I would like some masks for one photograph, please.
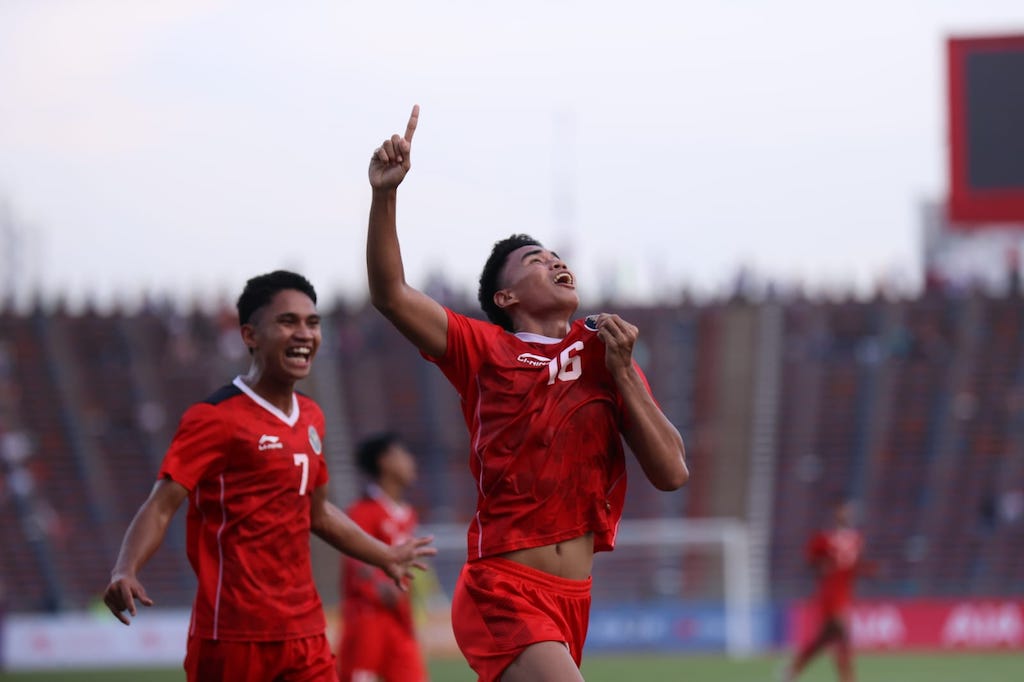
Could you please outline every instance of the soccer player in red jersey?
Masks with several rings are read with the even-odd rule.
[[[558,255],[524,234],[497,241],[480,278],[479,300],[490,322],[469,318],[446,308],[406,282],[396,225],[397,188],[410,168],[410,150],[419,115],[419,106],[414,107],[404,135],[393,135],[373,151],[368,170],[372,192],[367,245],[368,278],[372,303],[432,362],[436,363],[458,392],[471,441],[470,470],[477,486],[477,509],[468,531],[468,557],[453,594],[452,618],[457,644],[481,681],[530,682],[582,680],[579,667],[589,619],[591,569],[595,552],[613,549],[626,488],[622,435],[650,481],[661,490],[679,489],[688,479],[683,440],[652,397],[646,379],[631,356],[639,330],[616,315],[604,313],[572,321],[579,304],[575,277]]]
[[[834,505],[833,522],[830,528],[817,531],[808,542],[806,550],[807,560],[816,573],[817,583],[815,599],[819,624],[816,634],[799,649],[787,672],[786,680],[793,681],[812,659],[828,645],[834,644],[836,668],[841,682],[853,682],[852,647],[849,617],[855,579],[859,576],[875,572],[874,565],[863,558],[864,540],[862,533],[853,525],[854,506],[850,500],[841,500]]]
[[[308,375],[322,337],[315,291],[306,279],[292,272],[277,271],[250,279],[237,303],[242,338],[252,357],[250,370],[185,412],[161,466],[156,484],[128,527],[103,599],[115,616],[127,625],[136,613],[136,600],[146,606],[154,604],[136,575],[160,545],[174,514],[187,497],[187,555],[198,580],[188,637],[184,667],[190,682],[288,680],[336,680],[335,662],[326,637],[323,608],[312,577],[309,537],[311,531],[340,551],[380,567],[400,586],[423,556],[435,553],[429,538],[411,539],[399,545],[388,545],[367,534],[327,500],[327,470],[321,453],[325,418],[314,401],[295,391],[295,383]]]
[[[427,682],[428,676],[415,630],[409,593],[397,588],[389,575],[375,567],[346,556],[343,561],[341,631],[338,660],[340,682]],[[415,510],[404,500],[406,492],[415,482],[417,474],[416,460],[397,435],[389,432],[366,438],[359,443],[356,453],[356,464],[369,481],[364,495],[344,511],[352,520],[374,537],[389,545],[401,544],[414,536],[417,520]]]

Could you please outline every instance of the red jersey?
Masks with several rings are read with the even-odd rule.
[[[807,560],[819,567],[818,597],[827,610],[833,612],[848,607],[852,600],[853,586],[860,565],[864,542],[862,534],[854,528],[837,528],[816,533],[809,542],[807,548]]]
[[[356,614],[369,612],[394,614],[409,631],[413,633],[413,621],[409,592],[398,592],[390,577],[380,569],[345,555],[343,559],[342,595],[343,599],[343,622],[350,622]],[[391,500],[378,486],[369,486],[366,495],[355,502],[346,510],[346,514],[367,533],[389,545],[397,545],[413,537],[418,520],[411,506]],[[381,587],[392,590],[398,600],[397,607],[381,600]]]
[[[322,634],[325,630],[324,612],[313,581],[310,554],[310,492],[329,480],[321,452],[325,418],[314,400],[295,393],[291,412],[288,416],[253,392],[239,377],[204,401],[186,410],[160,469],[160,477],[168,477],[190,490],[187,518],[187,555],[198,580],[189,635],[202,638],[247,641],[274,641]]]
[[[477,485],[477,509],[468,531],[468,558],[472,560],[509,551],[554,543],[594,532],[594,551],[612,550],[626,491],[626,474],[621,436],[624,414],[620,395],[605,365],[605,348],[593,327],[577,319],[562,340],[528,333],[511,334],[499,326],[448,311],[447,351],[443,358],[432,358],[460,394],[463,414],[471,439],[470,468]]]

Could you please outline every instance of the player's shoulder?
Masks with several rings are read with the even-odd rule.
[[[233,410],[230,406],[238,404],[233,399],[242,393],[232,385],[226,385],[213,392],[204,399],[190,405],[182,414],[179,425],[179,431],[206,433],[208,429],[217,429],[226,421]]]
[[[454,329],[457,333],[461,331],[463,333],[469,331],[475,334],[481,334],[499,336],[506,332],[501,326],[481,317],[454,310],[444,305],[449,324],[450,329]]]
[[[300,391],[296,391],[296,396],[300,409],[303,413],[310,414],[323,418],[323,413],[321,408],[317,402],[310,396]]]
[[[244,394],[234,385],[228,384],[217,389],[202,400],[191,405],[187,408],[183,416],[185,421],[210,420],[215,419],[229,407],[237,397]]]
[[[241,396],[242,392],[238,387],[232,384],[226,384],[217,389],[196,405],[220,406],[234,398]]]
[[[362,495],[352,502],[345,510],[346,515],[356,520],[362,524],[367,518],[379,515],[380,507],[373,499],[365,495]]]

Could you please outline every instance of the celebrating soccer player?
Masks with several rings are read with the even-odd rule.
[[[579,304],[575,277],[558,255],[527,235],[517,234],[496,243],[480,277],[479,300],[490,322],[469,318],[447,308],[406,283],[396,225],[397,188],[409,170],[411,146],[420,111],[413,109],[404,135],[392,135],[373,151],[368,169],[372,192],[367,245],[368,278],[372,303],[431,361],[436,363],[458,392],[471,442],[470,469],[477,488],[477,509],[468,531],[468,557],[453,595],[452,618],[456,639],[464,656],[482,681],[529,682],[583,680],[579,668],[589,618],[591,570],[594,552],[613,549],[626,489],[622,434],[650,482],[663,491],[680,488],[688,478],[682,437],[654,401],[645,378],[632,356],[638,328],[614,314],[603,313],[572,321]]]
[[[308,376],[322,337],[313,286],[299,274],[277,271],[250,279],[237,302],[241,336],[252,357],[250,370],[185,412],[160,469],[157,482],[127,529],[104,599],[113,614],[127,625],[136,613],[136,600],[147,607],[153,603],[136,575],[162,542],[173,514],[188,497],[187,554],[198,580],[184,664],[189,682],[233,680],[258,682],[285,679],[336,680],[335,662],[326,637],[323,608],[312,578],[309,537],[311,531],[340,551],[381,568],[401,587],[421,557],[436,553],[428,538],[410,539],[393,547],[367,534],[327,500],[327,471],[323,457],[324,416],[315,401],[295,391],[296,382]]]

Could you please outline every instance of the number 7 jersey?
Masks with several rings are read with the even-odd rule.
[[[187,554],[198,581],[189,634],[200,638],[242,641],[275,641],[320,634],[326,629],[322,606],[313,581],[310,554],[310,494],[329,480],[322,454],[323,414],[313,399],[294,393],[292,409],[287,415],[254,393],[239,377],[204,401],[191,406],[183,416],[158,474],[188,488]]]

